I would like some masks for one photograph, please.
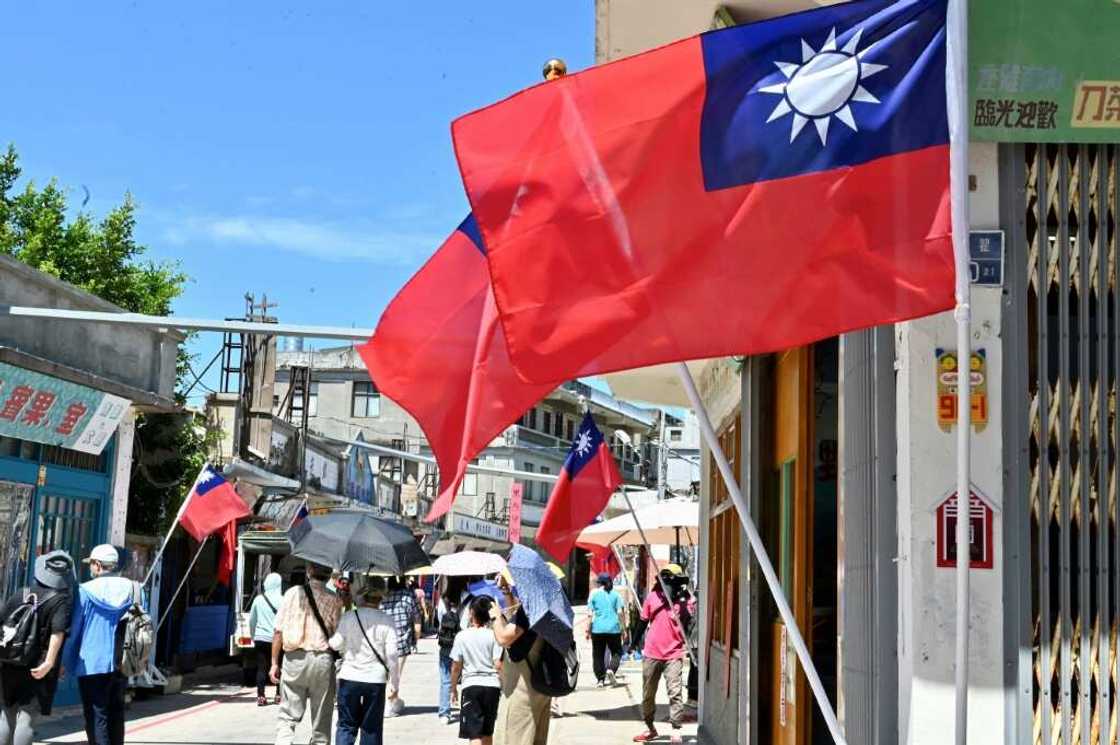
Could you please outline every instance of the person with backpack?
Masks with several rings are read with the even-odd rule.
[[[399,685],[397,662],[397,637],[393,619],[379,609],[384,592],[380,586],[372,585],[365,588],[358,598],[360,605],[342,616],[336,632],[330,639],[330,646],[343,655],[338,676],[336,745],[354,745],[360,729],[361,733],[361,745],[382,745],[387,685],[394,691]]]
[[[311,745],[329,745],[331,738],[331,723],[335,700],[336,686],[335,658],[329,643],[338,626],[342,605],[338,596],[327,589],[326,584],[330,577],[330,569],[309,563],[306,569],[307,580],[303,585],[290,587],[284,594],[276,615],[272,647],[270,679],[281,686],[281,702],[278,715],[276,745],[293,745],[295,730],[310,705],[312,729]],[[280,665],[281,651],[284,657],[283,670]]]
[[[251,605],[248,621],[256,655],[257,667],[256,679],[257,693],[257,705],[262,707],[268,704],[265,692],[268,682],[276,613],[282,599],[282,577],[274,572],[267,575],[263,584],[262,592],[255,597]],[[276,686],[275,703],[279,705],[281,699],[279,685]]]
[[[451,709],[451,673],[452,665],[451,652],[456,638],[460,631],[460,622],[458,604],[449,597],[446,601],[444,611],[440,616],[437,634],[437,641],[439,650],[438,661],[440,672],[440,692],[437,716],[445,724],[449,724],[452,718]]]
[[[654,722],[656,711],[655,699],[658,683],[664,677],[670,703],[670,745],[678,745],[682,742],[681,728],[684,711],[683,674],[686,641],[680,627],[688,627],[690,620],[685,597],[666,598],[662,588],[662,582],[658,582],[647,596],[641,610],[641,619],[647,622],[642,661],[643,688],[642,713],[647,729],[632,738],[634,742],[646,742],[658,737]],[[671,564],[660,572],[665,585],[677,585],[684,576],[683,570],[676,564]]]
[[[130,620],[125,617],[136,604],[139,596],[138,583],[117,575],[120,559],[117,549],[108,543],[94,547],[84,563],[88,563],[91,579],[81,585],[63,655],[63,673],[77,676],[88,745],[121,745],[124,741],[124,714],[127,677],[122,662],[136,663],[134,659],[125,656],[125,647],[118,647],[118,637],[128,638]]]
[[[463,686],[459,738],[469,740],[471,745],[492,745],[501,691],[499,677],[503,652],[489,626],[489,618],[492,598],[478,597],[470,605],[471,627],[457,634],[450,655],[453,665],[451,676],[451,694],[453,702],[459,699],[459,683]]]
[[[0,612],[3,623],[3,637],[0,641],[0,679],[3,691],[3,709],[0,715],[0,745],[31,745],[34,739],[34,724],[37,716],[32,705],[38,704],[38,715],[48,716],[51,712],[60,670],[58,663],[63,642],[71,622],[74,580],[73,560],[62,550],[36,557],[32,585],[15,592]]]

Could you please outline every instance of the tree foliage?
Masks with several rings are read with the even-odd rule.
[[[69,218],[66,194],[53,179],[40,189],[31,181],[21,190],[15,190],[21,173],[15,148],[10,146],[0,159],[0,250],[39,270],[82,288],[131,312],[161,315],[170,314],[172,301],[181,293],[187,278],[174,263],[143,260],[146,248],[135,241],[136,205],[127,193],[122,202],[99,221],[83,211]]]
[[[144,257],[148,249],[135,240],[137,206],[129,194],[100,220],[81,210],[71,214],[65,191],[53,179],[40,188],[30,181],[21,189],[16,188],[21,175],[17,152],[11,144],[0,158],[0,251],[35,268],[81,288],[131,312],[168,316],[174,299],[180,295],[188,278],[176,263],[153,261]],[[127,526],[130,532],[156,534],[168,526],[205,459],[205,430],[199,426],[202,418],[190,412],[178,414],[144,414],[138,419]],[[178,370],[180,382],[185,374],[187,355],[181,348]]]

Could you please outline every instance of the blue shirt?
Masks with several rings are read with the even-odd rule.
[[[102,575],[81,585],[77,605],[73,613],[70,632],[63,651],[63,660],[66,673],[78,677],[112,672],[117,668],[114,657],[116,626],[133,601],[134,582],[117,576]]]
[[[591,633],[600,634],[621,634],[622,630],[618,615],[622,609],[622,600],[619,594],[614,590],[608,591],[599,588],[591,594],[588,605],[592,613]]]

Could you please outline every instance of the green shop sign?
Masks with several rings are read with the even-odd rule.
[[[5,363],[0,363],[0,435],[63,447],[81,452],[100,454],[114,433],[130,405],[129,400]]]
[[[984,141],[1027,142],[1120,142],[1120,0],[973,0],[970,4],[969,79],[972,139]]]

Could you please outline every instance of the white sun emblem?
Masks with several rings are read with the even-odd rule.
[[[793,114],[790,142],[794,140],[808,122],[813,121],[822,144],[826,146],[830,120],[834,116],[854,131],[859,131],[849,103],[854,102],[878,104],[879,100],[861,85],[864,80],[888,67],[862,60],[872,47],[857,51],[862,29],[858,29],[842,49],[836,48],[836,32],[834,27],[819,52],[815,50],[802,38],[802,63],[774,62],[786,78],[784,82],[759,88],[758,92],[781,95],[782,99],[769,116],[767,124],[789,113]]]
[[[579,433],[575,444],[575,448],[578,456],[583,457],[589,454],[591,450],[591,435],[589,431],[584,430]]]

